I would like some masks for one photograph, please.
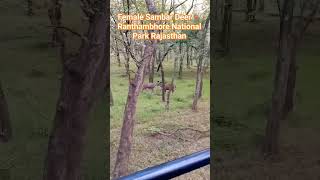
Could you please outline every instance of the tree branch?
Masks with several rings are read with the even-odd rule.
[[[189,14],[192,9],[194,6],[194,0],[192,0],[192,2],[191,6],[187,12],[186,14]]]
[[[87,40],[84,36],[79,33],[75,31],[70,28],[63,26],[48,26],[46,27],[53,28],[62,29],[71,33],[79,37],[83,40],[87,41]]]
[[[175,44],[171,44],[168,48],[167,50],[160,61],[160,62],[157,68],[157,72],[158,72],[161,66],[163,61],[169,52]]]
[[[189,0],[186,0],[182,2],[174,7],[172,6],[170,7],[169,14],[182,5],[188,1]]]

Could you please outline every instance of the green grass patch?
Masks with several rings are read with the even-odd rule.
[[[113,95],[114,100],[114,104],[111,108],[111,124],[112,128],[119,128],[122,124],[122,119],[125,105],[128,93],[128,81],[126,76],[122,76],[125,74],[125,69],[123,65],[121,67],[117,67],[115,59],[112,59],[111,74],[111,88]],[[175,92],[171,94],[170,99],[170,111],[174,111],[185,108],[190,108],[192,104],[194,91],[195,89],[196,67],[192,67],[192,69],[185,68],[183,74],[183,79],[175,79],[176,88]],[[136,119],[138,123],[152,121],[152,117],[156,116],[161,113],[165,113],[165,102],[162,102],[161,90],[160,87],[156,87],[153,92],[149,90],[146,90],[140,93],[138,102],[136,115]],[[203,87],[203,95],[202,100],[207,101],[209,100],[210,95],[209,74],[206,74],[204,78]],[[164,64],[165,74],[165,78],[167,82],[171,81],[173,70],[173,65],[172,61],[166,61]],[[160,73],[156,73],[155,76],[154,82],[161,81]],[[148,82],[148,77],[146,77],[144,82]],[[134,67],[134,64],[131,64],[131,67]]]

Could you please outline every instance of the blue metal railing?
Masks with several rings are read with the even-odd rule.
[[[207,165],[210,164],[210,149],[209,149],[194,153],[190,155],[182,157],[178,159],[171,161],[152,167],[136,172],[130,175],[124,177],[120,177],[120,178],[116,180],[164,180],[173,178],[189,172]]]

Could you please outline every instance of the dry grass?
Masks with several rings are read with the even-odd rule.
[[[210,116],[209,109],[209,102],[200,102],[198,112],[192,112],[191,109],[184,109],[176,110],[173,112],[163,113],[149,121],[140,124],[136,124],[134,134],[134,142],[129,167],[130,173],[152,166],[172,160],[210,147],[209,123],[210,125],[209,116]],[[114,165],[119,139],[120,131],[119,127],[111,130],[111,155],[110,159],[111,165],[111,172]],[[176,178],[177,179],[190,179],[204,180],[209,179],[210,172],[209,166]]]

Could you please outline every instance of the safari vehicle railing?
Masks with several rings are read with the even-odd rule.
[[[200,151],[177,159],[172,161],[171,161],[158,165],[139,171],[127,176],[121,177],[116,180],[164,180],[173,178],[189,172],[210,164],[210,149]]]

